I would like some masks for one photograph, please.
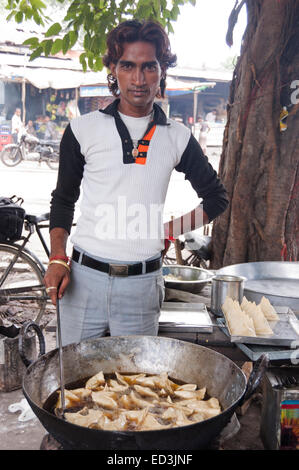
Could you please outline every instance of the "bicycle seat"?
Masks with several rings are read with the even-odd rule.
[[[40,140],[40,144],[45,145],[55,146],[59,146],[60,144],[60,140]]]
[[[49,220],[50,214],[51,213],[45,213],[39,216],[32,215],[30,214],[26,214],[25,216],[25,220],[33,224],[37,224],[41,222]]]

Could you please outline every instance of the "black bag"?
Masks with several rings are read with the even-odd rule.
[[[25,210],[21,206],[23,199],[17,197],[15,195],[9,198],[5,197],[0,197],[0,242],[12,242],[16,241],[20,239],[22,235],[23,223],[24,225]]]

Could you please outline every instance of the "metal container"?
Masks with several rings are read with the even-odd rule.
[[[21,359],[18,348],[19,337],[10,338],[0,334],[0,392],[10,392],[21,388],[23,375],[26,369]],[[35,357],[36,344],[36,340],[35,336],[25,337],[24,344],[25,354],[30,357]]]
[[[223,327],[223,331],[229,336],[231,342],[235,343],[263,345],[282,346],[287,346],[294,349],[299,343],[299,321],[292,310],[287,307],[276,306],[275,310],[278,315],[279,319],[274,321],[268,320],[269,325],[272,330],[272,334],[261,336],[260,335],[254,336],[244,336],[232,334],[229,324],[222,318],[217,319],[218,324]]]
[[[167,288],[190,292],[190,293],[197,294],[203,290],[204,286],[214,277],[214,272],[211,272],[202,268],[178,265],[169,265],[167,266],[163,266],[163,273],[165,284]],[[171,279],[164,278],[168,275],[175,276]]]
[[[28,367],[23,379],[23,392],[32,409],[45,428],[65,449],[108,450],[168,450],[204,449],[222,430],[227,425],[236,409],[253,394],[261,379],[268,364],[268,360],[266,356],[256,363],[247,384],[244,372],[225,356],[205,347],[170,338],[142,336],[131,336],[129,337],[113,337],[95,338],[63,347],[63,355],[65,378],[65,383],[70,384],[93,375],[101,370],[108,375],[116,371],[123,373],[140,373],[159,374],[166,371],[172,379],[196,384],[200,387],[206,386],[208,396],[215,396],[219,401],[223,411],[218,415],[206,420],[189,425],[168,429],[144,431],[111,431],[88,428],[73,424],[60,418],[44,407],[50,395],[60,387],[59,368],[59,353],[57,349],[43,355]]]
[[[212,278],[211,303],[211,310],[215,315],[219,316],[223,316],[222,310],[221,306],[222,306],[227,296],[241,303],[243,296],[244,284],[245,278],[240,276],[224,275],[218,275]]]
[[[268,262],[254,262],[238,264],[227,266],[218,270],[217,274],[233,275],[246,277],[246,281],[244,287],[244,294],[248,300],[259,303],[262,297],[266,296],[273,306],[285,306],[289,307],[295,311],[299,310],[299,262],[283,262],[270,261]]]
[[[278,367],[269,369],[265,374],[263,378],[263,396],[260,433],[265,449],[274,450],[298,450],[299,446],[299,372],[296,366]]]

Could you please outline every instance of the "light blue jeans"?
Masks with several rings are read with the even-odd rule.
[[[161,304],[164,298],[164,282],[161,269],[150,273],[124,277],[115,277],[72,261],[71,276],[71,281],[60,303],[61,329],[62,344],[64,345],[76,342],[80,342],[88,338],[99,336],[103,336],[109,332],[111,336],[144,335],[158,335],[158,329]],[[109,263],[121,263],[113,260],[109,260],[93,256],[93,258]],[[124,264],[133,264],[128,262],[120,262]],[[77,251],[83,252],[76,247]]]

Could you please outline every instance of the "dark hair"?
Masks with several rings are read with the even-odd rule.
[[[174,67],[176,64],[176,55],[171,53],[169,38],[160,24],[153,21],[128,20],[121,23],[115,28],[108,33],[107,40],[107,50],[103,58],[103,62],[106,67],[109,68],[111,63],[116,64],[122,55],[124,47],[123,48],[124,43],[132,43],[138,41],[150,42],[155,45],[156,51],[156,56],[161,66],[165,71],[170,67]],[[109,89],[114,96],[119,96],[117,79],[110,73],[107,77]],[[161,97],[164,98],[164,92],[166,87],[165,76],[162,76],[160,83]]]

